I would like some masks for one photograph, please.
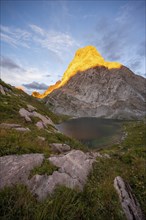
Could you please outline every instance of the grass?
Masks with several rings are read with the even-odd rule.
[[[58,187],[52,196],[48,196],[46,200],[40,203],[36,200],[24,186],[16,186],[12,188],[6,188],[0,192],[0,198],[1,218],[2,220],[9,219],[13,220],[17,219],[46,220],[92,220],[96,219],[101,220],[107,220],[111,219],[116,220],[124,220],[125,217],[120,205],[118,196],[113,186],[114,178],[119,175],[129,183],[140,204],[143,211],[146,215],[146,192],[145,188],[146,184],[145,169],[146,160],[145,155],[145,122],[133,122],[125,125],[125,129],[128,134],[125,140],[121,144],[113,146],[113,147],[100,150],[101,153],[107,153],[112,157],[109,159],[101,158],[97,158],[97,163],[95,163],[92,171],[84,188],[83,192],[80,192],[63,187]],[[33,172],[43,174],[47,172],[46,167],[50,165],[45,163]]]
[[[64,143],[68,144],[72,147],[79,149],[84,149],[83,145],[79,142],[71,139],[60,133],[57,133],[52,125],[49,125],[47,129],[50,133],[45,130],[38,130],[35,124],[39,119],[32,116],[32,122],[26,122],[25,119],[20,116],[19,113],[20,108],[27,108],[27,104],[34,106],[37,110],[38,113],[45,115],[52,119],[53,123],[58,123],[66,118],[65,116],[58,116],[51,112],[44,104],[41,100],[38,100],[33,97],[28,95],[22,91],[8,85],[1,81],[0,83],[5,87],[9,88],[11,91],[10,96],[6,95],[0,95],[0,108],[1,112],[0,123],[17,123],[24,127],[28,127],[32,132],[19,132],[14,130],[2,129],[0,131],[0,136],[1,140],[0,145],[0,156],[12,154],[38,153],[43,153],[49,156],[50,154],[50,150],[49,143]],[[47,140],[43,142],[38,139],[38,135],[43,137]]]
[[[43,175],[47,174],[45,175],[51,175],[53,172],[58,170],[59,169],[48,161],[50,160],[44,159],[43,164],[42,162],[41,166],[38,166],[33,169],[30,174],[29,178],[30,178],[36,174]]]

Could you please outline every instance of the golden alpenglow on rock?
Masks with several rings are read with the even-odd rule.
[[[67,83],[70,78],[76,74],[81,71],[85,71],[85,70],[99,66],[103,66],[109,69],[117,68],[121,68],[119,67],[123,66],[119,63],[115,62],[109,62],[104,60],[104,59],[97,50],[94,46],[87,46],[85,47],[77,50],[77,51],[74,58],[70,64],[69,65],[63,76],[61,81],[59,81],[54,85],[50,86],[43,94],[39,94],[38,92],[33,92],[32,95],[38,98],[43,98],[49,94],[55,89],[59,88]]]

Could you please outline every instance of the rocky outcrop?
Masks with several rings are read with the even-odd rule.
[[[114,181],[114,186],[119,196],[122,207],[127,219],[128,220],[144,220],[145,218],[140,207],[140,205],[137,200],[135,196],[133,194],[131,188],[129,184],[125,182],[124,181],[120,176],[117,176]]]
[[[5,186],[12,186],[19,183],[27,185],[28,181],[28,177],[31,170],[36,166],[42,165],[41,164],[43,160],[44,158],[45,157],[41,154],[26,154],[24,155],[12,155],[0,157],[0,189],[4,187]]]
[[[35,111],[36,109],[36,108],[30,105],[27,105],[28,110],[24,109],[26,108],[21,108],[19,111],[20,116],[24,118],[26,122],[32,122],[32,119],[30,118],[34,117],[39,119],[42,121],[38,121],[36,124],[36,126],[40,129],[48,128],[46,127],[49,125],[55,126],[51,119],[47,116],[45,116]]]
[[[75,189],[82,190],[84,185],[86,182],[88,175],[92,168],[92,165],[96,158],[92,156],[92,157],[85,153],[79,150],[73,150],[69,152],[68,153],[56,156],[49,157],[49,161],[59,168],[59,170],[58,171],[54,171],[53,174],[49,176],[45,175],[35,175],[29,182],[29,187],[31,191],[34,195],[37,195],[39,200],[44,200],[42,199],[46,198],[47,194],[52,194],[55,188],[60,185],[63,185],[72,189]]]
[[[10,95],[12,92],[12,90],[0,84],[0,93],[3,95]],[[1,83],[1,82],[0,81],[0,83]]]
[[[34,176],[30,179],[28,178],[31,170],[36,166],[40,166],[44,158],[43,154],[36,154],[16,155],[6,156],[0,157],[0,188],[1,190],[5,186],[12,186],[19,183],[26,185],[34,195],[37,195],[38,200],[42,200],[46,198],[48,194],[52,194],[57,186],[62,185],[74,189],[82,190],[85,184],[90,171],[91,171],[93,162],[97,161],[96,160],[96,155],[83,152],[79,150],[72,150],[66,153],[59,155],[55,155],[48,158],[49,162],[59,168],[58,171],[53,171],[52,175],[46,176],[48,175],[38,175],[38,174]]]

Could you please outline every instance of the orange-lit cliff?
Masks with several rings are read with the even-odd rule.
[[[43,98],[49,94],[54,90],[58,88],[59,88],[67,83],[69,79],[80,71],[84,71],[91,68],[99,66],[103,66],[109,69],[118,68],[120,68],[122,65],[120,63],[114,62],[109,62],[104,60],[104,59],[97,50],[94,46],[87,46],[85,47],[80,49],[76,52],[75,56],[72,61],[69,65],[62,78],[60,82],[59,80],[55,85],[50,86],[43,94],[39,94],[38,92],[34,92],[31,94],[35,97],[39,98]]]

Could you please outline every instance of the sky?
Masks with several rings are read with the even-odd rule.
[[[146,8],[145,1],[140,1],[136,0],[130,1],[119,0],[111,1],[110,0],[104,1],[93,0],[75,1],[71,0],[65,1],[61,0],[45,1],[41,0],[29,1],[1,0],[1,20],[0,24],[1,36],[0,59],[1,67],[0,71],[2,80],[14,86],[23,86],[26,92],[30,93],[35,90],[41,93],[54,83],[62,78],[63,74],[72,60],[77,49],[89,45],[95,46],[100,54],[108,61],[116,61],[121,63],[129,68],[137,75],[145,76],[146,70],[145,65],[146,49]]]

